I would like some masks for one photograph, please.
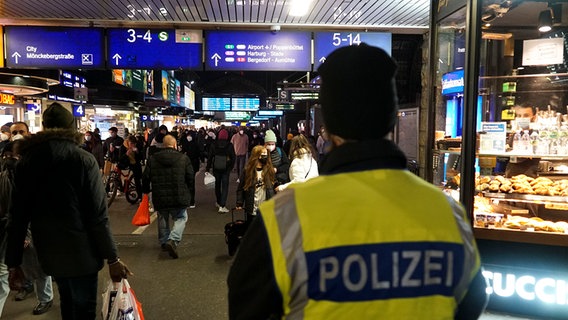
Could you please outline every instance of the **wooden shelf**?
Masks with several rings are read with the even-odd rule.
[[[478,239],[515,242],[547,245],[554,246],[568,247],[568,234],[553,233],[532,231],[525,231],[510,229],[491,229],[474,227],[473,229],[475,238]]]

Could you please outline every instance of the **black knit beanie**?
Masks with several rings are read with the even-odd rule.
[[[60,128],[61,129],[74,129],[74,118],[70,111],[58,103],[52,103],[43,113],[42,120],[44,129]]]
[[[398,109],[395,79],[396,63],[383,49],[362,44],[358,46],[342,47],[332,52],[318,69],[321,78],[320,99],[324,123],[328,131],[345,139],[364,140],[370,140],[382,138],[394,128]]]

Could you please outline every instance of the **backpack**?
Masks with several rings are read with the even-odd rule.
[[[213,169],[216,171],[223,171],[227,169],[228,163],[227,146],[228,148],[229,144],[223,148],[220,148],[215,150],[215,154],[213,160]]]

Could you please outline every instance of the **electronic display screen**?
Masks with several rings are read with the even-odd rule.
[[[392,33],[364,32],[316,32],[314,35],[314,70],[316,70],[325,60],[329,54],[338,48],[353,45],[358,45],[362,43],[372,46],[378,47],[386,51],[390,56],[392,49]]]
[[[205,31],[205,70],[246,70],[269,71],[311,71],[311,32],[282,32],[274,33],[267,31]]]
[[[231,110],[234,111],[255,111],[259,109],[260,105],[260,98],[254,97],[234,97],[232,98],[231,99]]]
[[[69,69],[104,68],[104,48],[103,29],[99,28],[42,27],[35,26],[31,27],[13,26],[6,26],[5,30],[6,42],[6,66],[12,68],[42,68]]]
[[[109,67],[113,68],[130,69],[157,69],[168,70],[179,69],[202,70],[202,38],[201,31],[190,30],[186,30],[184,37],[179,34],[183,30],[167,29],[119,28],[107,30],[108,46],[107,54]]]
[[[202,97],[202,110],[205,111],[230,111],[231,109],[231,98],[229,97]]]

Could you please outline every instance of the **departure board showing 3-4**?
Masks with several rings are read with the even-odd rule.
[[[337,48],[352,45],[358,45],[362,43],[381,48],[391,55],[392,47],[392,33],[354,32],[316,32],[314,35],[314,71],[324,62],[327,56]]]
[[[108,45],[108,64],[110,68],[131,69],[157,69],[168,70],[179,69],[202,70],[202,30],[148,29],[139,29],[129,28],[127,29],[107,29]]]
[[[90,68],[104,68],[104,52],[103,29],[97,28],[39,27],[6,26],[5,30],[6,38],[6,66],[12,68],[56,68],[68,69],[79,68],[83,69]]]
[[[267,31],[210,31],[205,33],[205,70],[246,70],[269,71],[311,71],[311,32],[280,32],[274,33]]]

